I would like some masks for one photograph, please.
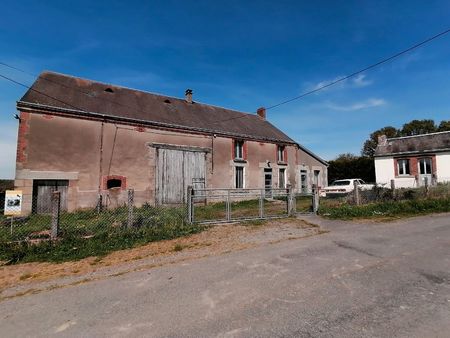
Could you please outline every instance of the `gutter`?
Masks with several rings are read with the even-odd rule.
[[[224,136],[249,139],[259,141],[268,141],[274,143],[281,144],[296,145],[302,148],[298,143],[291,141],[260,137],[256,137],[251,135],[219,131],[209,129],[179,125],[175,124],[144,120],[116,116],[92,112],[83,111],[65,108],[44,105],[36,103],[32,103],[21,101],[17,101],[17,108],[22,110],[33,111],[40,113],[46,113],[51,112],[78,117],[87,117],[102,120],[108,120],[120,122],[131,123],[150,126],[162,129],[172,129],[185,130],[199,133],[209,135],[213,133],[219,136]],[[306,152],[311,153],[310,152],[304,149]],[[317,156],[311,155],[317,158]]]
[[[406,155],[424,154],[428,154],[444,152],[450,152],[450,148],[443,148],[441,149],[435,149],[420,151],[412,151],[400,152],[384,154],[374,155],[374,158],[391,157]]]

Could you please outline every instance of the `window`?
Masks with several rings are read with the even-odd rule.
[[[244,141],[236,140],[234,142],[234,158],[236,159],[243,160],[244,158]]]
[[[277,161],[280,162],[285,162],[286,158],[285,160],[285,146],[282,146],[278,145],[277,150]]]
[[[419,173],[422,175],[430,175],[432,172],[432,163],[431,158],[423,158],[419,159]]]
[[[244,167],[235,167],[235,188],[240,189],[244,188]]]
[[[285,188],[285,181],[286,183],[285,177],[285,173],[286,169],[285,168],[281,168],[280,170],[279,168],[279,188]]]
[[[398,171],[398,175],[410,175],[410,171],[409,160],[407,159],[401,159],[397,161]]]

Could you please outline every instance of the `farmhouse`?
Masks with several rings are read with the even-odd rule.
[[[137,205],[145,203],[164,205],[184,203],[188,185],[200,187],[241,189],[250,188],[286,188],[288,184],[298,192],[309,192],[313,184],[324,186],[327,181],[327,163],[307,149],[294,141],[267,121],[265,108],[258,109],[257,114],[249,114],[196,102],[193,98],[192,90],[187,90],[183,99],[165,96],[50,72],[43,72],[17,104],[20,120],[18,135],[15,187],[23,191],[23,213],[39,212],[48,207],[52,190],[61,190],[62,207],[67,210],[95,207],[100,200],[106,205],[120,205],[126,201],[126,191],[130,188],[135,190],[134,200]]]
[[[419,135],[387,139],[384,135],[379,137],[378,141],[378,145],[375,152],[375,160],[376,182],[379,184],[389,184],[393,179],[396,187],[416,187],[424,185],[426,181],[430,184],[450,181],[450,131]]]

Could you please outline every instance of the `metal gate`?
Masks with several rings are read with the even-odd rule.
[[[291,188],[281,189],[269,189],[265,187],[261,189],[195,189],[191,188],[188,192],[187,206],[188,212],[188,221],[192,222],[208,224],[209,223],[232,222],[248,220],[282,218],[299,214],[304,214],[315,213],[318,206],[314,203],[318,200],[314,193],[306,193],[296,194]]]
[[[187,187],[192,184],[193,179],[201,180],[205,180],[205,167],[206,163],[205,158],[206,154],[204,151],[158,148],[157,153],[156,200],[158,204],[180,204],[186,202],[186,195]]]

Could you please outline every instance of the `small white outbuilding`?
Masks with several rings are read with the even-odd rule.
[[[378,138],[378,145],[375,152],[375,163],[376,183],[383,185],[390,185],[393,179],[396,188],[422,186],[427,182],[431,185],[444,182],[450,182],[450,131],[441,132],[412,136],[393,138],[388,139],[384,134]]]

